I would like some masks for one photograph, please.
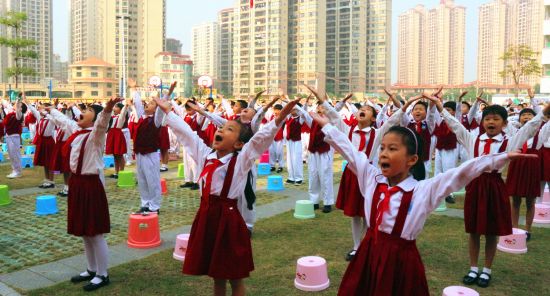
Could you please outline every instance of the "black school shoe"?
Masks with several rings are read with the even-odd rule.
[[[281,168],[280,166],[276,171],[276,173],[281,173],[283,170],[282,166]]]
[[[93,272],[88,270],[87,271],[89,275],[90,276],[81,276],[80,274],[75,276],[71,277],[70,281],[73,283],[78,283],[80,282],[92,280],[95,277],[96,273],[97,272]]]
[[[325,205],[323,208],[322,212],[325,213],[330,213],[332,210],[332,206],[330,205]]]
[[[273,172],[277,169],[275,167],[271,167],[270,170],[270,172]]]
[[[354,257],[355,256],[357,251],[356,250],[352,250],[346,254],[346,256],[345,260],[347,261],[351,261]]]
[[[149,212],[151,212],[151,210],[147,207],[141,207],[140,210],[139,210],[135,213],[140,214],[141,214]]]
[[[526,232],[526,240],[527,242],[530,241],[531,237],[531,233],[530,232]]]
[[[186,183],[180,185],[180,188],[188,188],[192,187],[194,183],[190,182],[186,182]]]
[[[479,278],[479,274],[478,273],[471,270],[470,270],[467,275],[463,277],[463,283],[467,285],[472,285],[472,284],[476,283]],[[477,276],[474,277],[470,276],[471,273],[473,273]]]
[[[491,275],[487,273],[483,272],[482,271],[481,275],[485,275],[484,274],[488,276],[488,279],[485,279],[480,276],[478,279],[477,284],[479,287],[484,288],[488,287],[491,279]]]
[[[453,196],[450,195],[446,197],[445,200],[447,203],[451,204],[455,204],[456,201],[455,200]]]
[[[294,184],[297,182],[288,179],[284,182],[287,184]]]
[[[42,189],[48,189],[55,188],[55,184],[51,183],[45,184],[45,183],[39,186],[38,187]]]
[[[319,208],[319,204],[314,204],[314,210],[318,210]]]
[[[192,190],[198,190],[200,188],[198,183],[193,183],[191,187],[189,188]]]
[[[97,277],[101,279],[102,280],[101,282],[97,284],[91,283],[91,282],[83,287],[84,290],[87,291],[93,291],[105,286],[109,285],[110,281],[108,276],[102,276],[98,275]]]
[[[301,180],[299,181],[295,181],[295,185],[297,185],[298,186],[303,184],[303,181]]]

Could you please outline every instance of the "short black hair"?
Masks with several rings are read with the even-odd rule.
[[[124,104],[120,103],[117,103],[116,106],[117,107],[121,109],[124,107]]]
[[[277,104],[273,106],[273,109],[276,110],[282,110],[283,108],[284,107],[280,104]]]
[[[24,104],[21,104],[21,110],[22,114],[25,114],[27,112],[27,108],[28,108],[26,104],[22,103]]]
[[[244,109],[248,107],[248,103],[244,100],[240,99],[241,100],[237,100],[237,101],[242,109]]]
[[[449,108],[454,111],[456,111],[456,102],[452,101],[448,101],[443,104],[444,109],[445,108]]]
[[[95,122],[97,118],[99,113],[103,111],[103,107],[101,105],[93,104],[89,107],[95,112],[93,121]]]
[[[363,106],[359,103],[354,103],[354,106],[358,109],[359,109]]]
[[[468,107],[468,109],[471,109],[471,104],[470,103],[466,101],[464,101],[460,102]]]
[[[508,115],[506,110],[503,106],[497,105],[492,105],[485,107],[482,114],[482,121],[488,115],[497,115],[501,117],[504,121],[508,121],[507,120]]]
[[[534,110],[530,108],[525,108],[521,110],[519,114],[520,118],[523,114],[527,113],[531,113],[534,116],[536,116],[536,114]]]
[[[427,103],[422,101],[418,101],[414,106],[413,109],[418,105],[420,105],[424,106],[424,108],[427,112],[428,108],[428,104]]]
[[[239,137],[239,141],[241,141],[243,143],[248,143],[253,136],[254,134],[250,125],[242,123],[240,120],[233,120],[238,124],[240,128]]]

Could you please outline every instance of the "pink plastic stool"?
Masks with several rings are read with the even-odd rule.
[[[259,160],[259,163],[269,163],[269,152],[264,152],[261,156]]]
[[[443,292],[442,296],[479,296],[479,293],[473,289],[461,286],[449,286],[444,289]]]
[[[329,287],[330,283],[328,276],[327,265],[326,260],[320,257],[314,256],[306,256],[308,257],[303,257],[297,260],[296,277],[294,283],[296,288],[303,291],[320,291],[325,289]]]
[[[547,189],[545,189],[542,202],[544,204],[550,205],[550,191]]]
[[[161,186],[161,191],[162,195],[163,195],[167,194],[168,190],[167,189],[167,184],[166,179],[162,178],[161,178],[160,182]]]
[[[550,205],[544,204],[536,204],[535,207],[535,211],[534,220],[532,220],[536,223],[546,224],[550,223]]]
[[[186,249],[187,251],[188,242],[190,234],[178,234],[177,237],[173,254],[173,258],[180,261],[184,261],[185,257]]]
[[[515,254],[522,254],[527,252],[526,237],[526,231],[521,229],[513,228],[513,234],[506,236],[501,236],[497,245],[497,249],[504,252]]]

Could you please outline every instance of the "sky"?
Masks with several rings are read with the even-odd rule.
[[[186,0],[167,0],[167,37],[179,39],[183,44],[183,54],[191,54],[191,29],[193,25],[205,22],[217,20],[217,14],[219,10],[233,6],[236,0],[204,0],[200,1]],[[478,6],[491,0],[455,0],[455,3],[466,7],[466,42],[465,65],[465,82],[476,80],[476,74],[478,18]],[[63,60],[67,60],[69,53],[69,0],[53,0],[53,21],[54,53],[59,54]],[[406,0],[393,0],[392,31],[392,83],[396,81],[397,75],[397,21],[398,15],[418,4],[423,4],[429,9],[433,8],[441,1],[437,0],[410,1]]]

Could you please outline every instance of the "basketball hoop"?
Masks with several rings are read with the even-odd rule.
[[[208,88],[211,87],[213,82],[211,77],[206,75],[202,75],[204,76],[199,77],[198,81],[198,85],[204,88]]]
[[[151,76],[148,81],[149,83],[149,85],[151,85],[155,87],[159,87],[161,85],[162,81],[160,77],[158,76]]]

